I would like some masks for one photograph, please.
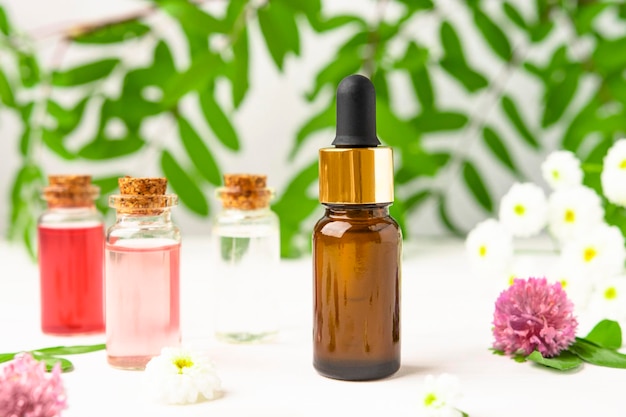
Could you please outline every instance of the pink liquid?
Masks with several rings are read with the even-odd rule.
[[[130,369],[143,369],[151,358],[158,355],[163,347],[180,345],[180,337],[179,274],[180,244],[171,240],[151,239],[161,245],[150,247],[141,247],[151,240],[120,241],[124,246],[112,245],[108,244],[106,248],[106,339],[108,363],[116,367]]]
[[[105,331],[103,304],[103,264],[104,234],[103,225],[80,228],[55,228],[38,226],[38,248],[41,291],[41,326],[44,333],[58,335],[68,335],[98,333]]]

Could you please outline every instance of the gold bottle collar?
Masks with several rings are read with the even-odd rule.
[[[392,148],[380,146],[367,148],[324,148],[319,150],[319,199],[321,203],[336,204],[369,204],[390,203],[394,201],[393,164],[393,157]]]

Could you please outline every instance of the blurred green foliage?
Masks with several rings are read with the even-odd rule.
[[[59,41],[72,48],[102,48],[102,56],[72,68],[43,70],[34,40],[12,25],[8,9],[0,10],[0,103],[23,121],[21,134],[15,141],[22,162],[13,179],[9,238],[22,241],[33,251],[33,232],[40,207],[39,190],[46,178],[37,158],[40,146],[68,161],[84,160],[105,161],[155,148],[160,156],[160,167],[185,207],[200,216],[211,216],[210,202],[203,190],[221,184],[221,166],[207,140],[180,109],[180,101],[192,96],[207,126],[222,147],[235,154],[242,144],[234,116],[250,90],[250,22],[257,22],[269,56],[278,71],[284,71],[286,59],[299,59],[303,32],[307,26],[317,38],[339,30],[345,38],[321,65],[304,98],[322,110],[310,115],[295,134],[288,164],[301,152],[304,144],[316,133],[335,126],[334,97],[321,93],[336,86],[343,77],[358,72],[368,75],[376,86],[378,98],[378,127],[380,139],[397,151],[396,173],[397,199],[392,210],[407,235],[406,219],[430,201],[436,205],[441,224],[455,234],[466,233],[450,215],[449,182],[458,178],[485,214],[494,212],[497,199],[482,167],[467,149],[476,143],[516,179],[525,180],[522,162],[513,150],[521,146],[538,153],[545,150],[544,136],[554,131],[561,132],[557,146],[577,153],[587,169],[585,183],[600,191],[598,166],[610,145],[626,131],[626,33],[609,36],[603,31],[603,21],[612,20],[623,27],[626,23],[626,4],[620,1],[573,0],[547,0],[490,2],[477,0],[459,2],[473,25],[471,31],[498,64],[497,78],[478,68],[466,35],[432,0],[361,0],[364,8],[378,9],[379,17],[370,21],[356,15],[326,15],[321,0],[224,1],[225,13],[217,15],[204,10],[202,1],[156,0],[147,8],[131,16],[70,28]],[[297,257],[308,251],[309,230],[302,223],[320,207],[316,198],[308,193],[317,180],[317,160],[294,174],[273,205],[281,220],[283,257]],[[187,157],[180,158],[161,144],[143,138],[141,126],[157,114],[171,117]],[[155,13],[167,14],[179,26],[188,47],[189,66],[181,71],[175,67],[170,43],[148,20]],[[538,101],[523,106],[505,85],[516,71],[534,78],[544,92]],[[446,105],[434,76],[443,77],[467,93],[458,99],[477,107],[481,96],[492,96],[493,103],[471,112]],[[120,51],[150,36],[153,60],[145,67],[128,67],[121,54],[111,57],[110,45],[116,45]],[[80,127],[86,108],[98,108],[99,119],[90,139],[79,150],[68,147],[65,140]],[[389,79],[400,74],[410,81],[414,112],[399,112],[393,104],[398,92]],[[411,35],[417,18],[435,20],[438,38],[428,44]],[[226,81],[231,87],[232,108],[225,108],[216,97],[217,81]],[[116,189],[118,173],[95,179],[104,197]],[[462,132],[461,144],[430,146],[443,139],[447,132]],[[72,106],[64,106],[53,98],[66,90],[79,97]],[[120,80],[120,95],[108,96],[104,84],[111,79]],[[123,123],[123,135],[111,138],[106,126],[113,121]],[[506,130],[486,116],[500,110]],[[392,18],[384,15],[384,8],[392,5],[402,10]],[[607,210],[608,223],[617,223],[620,210]],[[533,51],[547,50],[548,61],[535,61]],[[219,47],[209,40],[218,35],[225,42]],[[103,198],[97,207],[107,209]]]

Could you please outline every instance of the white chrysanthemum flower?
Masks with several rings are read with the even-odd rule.
[[[574,310],[576,314],[580,315],[586,308],[593,290],[593,281],[592,277],[585,275],[583,270],[568,262],[561,256],[548,273],[546,277],[549,282],[559,282],[569,298],[574,305]]]
[[[457,407],[457,403],[461,395],[459,379],[455,376],[444,373],[435,378],[433,375],[427,375],[425,379],[424,386],[419,397],[421,416],[434,417],[462,417],[462,412]]]
[[[603,223],[591,229],[583,235],[565,244],[562,251],[563,261],[570,264],[574,268],[579,268],[585,274],[591,277],[594,281],[600,279],[618,274],[622,272],[626,258],[626,251],[624,247],[624,238],[620,231],[617,227],[608,225]]]
[[[626,139],[620,139],[611,146],[603,160],[603,167],[601,175],[601,182],[604,196],[611,202],[622,207],[626,207]]]
[[[599,281],[596,285],[589,304],[589,310],[592,315],[600,319],[607,319],[622,322],[626,322],[626,276],[620,275]]]
[[[572,186],[582,185],[583,173],[580,161],[573,152],[563,150],[551,152],[541,165],[541,169],[543,177],[548,184],[554,191]]]
[[[493,219],[487,219],[477,224],[468,234],[466,238],[465,245],[469,261],[473,270],[480,275],[484,274],[489,276],[500,275],[506,272],[513,258],[513,244],[511,235],[500,223]]]
[[[575,186],[557,190],[552,192],[548,200],[548,228],[551,234],[559,240],[562,244],[575,238],[585,233],[599,224],[603,223],[604,211],[600,197],[590,188],[583,186]]]
[[[538,185],[531,183],[515,183],[503,197],[500,202],[499,215],[500,222],[510,231],[513,236],[522,237],[529,237],[538,234],[547,225],[547,200],[544,192]]]
[[[150,397],[159,402],[170,404],[182,404],[193,403],[203,400],[214,400],[218,395],[221,388],[221,382],[217,375],[210,359],[204,354],[180,348],[163,348],[160,355],[151,359],[146,366],[144,377],[144,387]]]

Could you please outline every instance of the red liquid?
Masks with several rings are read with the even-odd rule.
[[[103,271],[104,229],[102,224],[80,228],[53,228],[42,226],[38,228],[40,278],[41,284],[41,324],[43,333],[58,335],[68,335],[100,333],[105,329],[103,305]]]

